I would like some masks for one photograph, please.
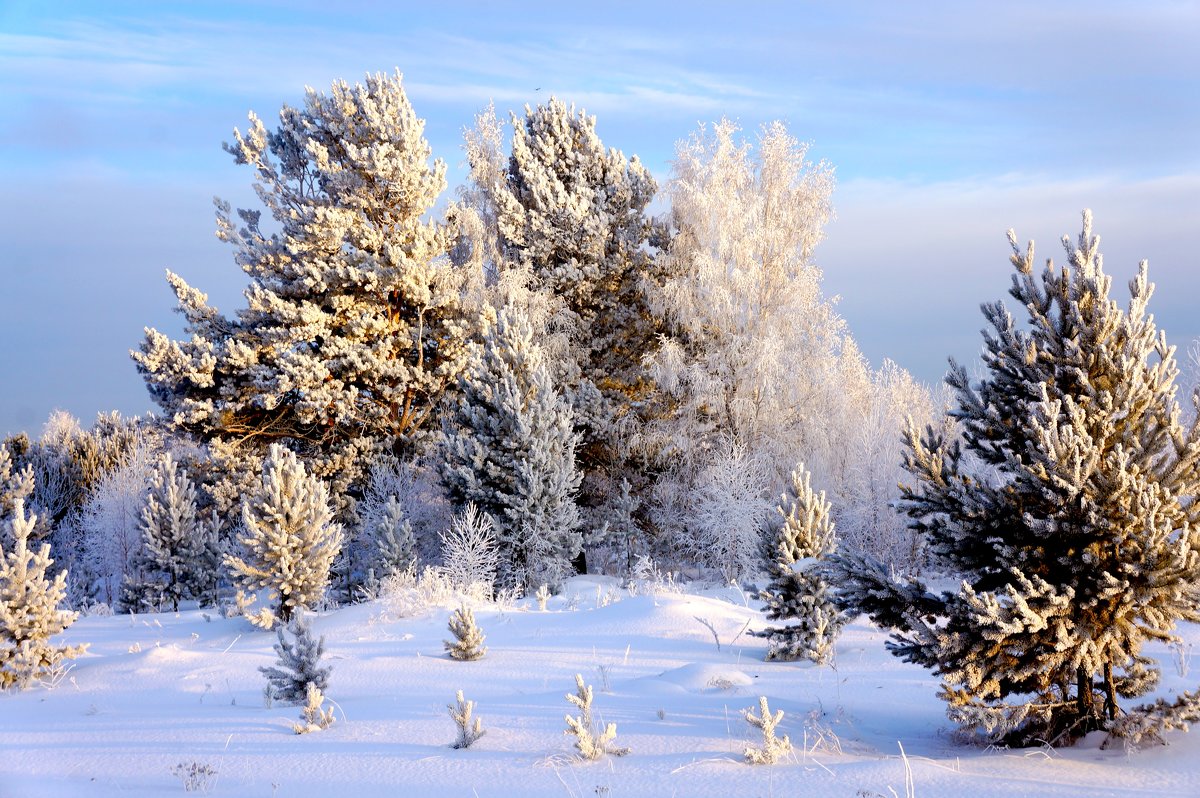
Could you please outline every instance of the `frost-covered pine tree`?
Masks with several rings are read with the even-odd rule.
[[[10,522],[15,516],[15,511],[18,504],[24,505],[35,489],[32,467],[15,468],[8,446],[0,444],[0,545],[11,548],[14,542],[10,535]]]
[[[659,322],[649,309],[646,286],[661,279],[653,250],[660,233],[646,211],[657,189],[655,180],[638,158],[605,146],[596,132],[596,119],[555,98],[512,116],[511,154],[503,158],[501,126],[492,113],[484,112],[467,136],[466,149],[472,172],[464,200],[478,213],[484,242],[476,247],[485,258],[496,259],[496,272],[515,268],[529,271],[532,290],[552,296],[560,310],[551,333],[563,332],[567,344],[551,364],[552,374],[573,411],[581,439],[574,455],[584,478],[579,502],[596,511],[610,501],[628,454],[628,428],[653,389],[641,361],[654,344]],[[492,234],[498,239],[494,247],[485,239]]]
[[[464,606],[455,610],[450,616],[448,624],[449,631],[453,634],[454,640],[444,641],[444,647],[450,657],[460,661],[472,661],[480,659],[486,654],[487,648],[483,645],[485,636],[475,621],[472,610]]]
[[[186,598],[198,598],[209,592],[216,580],[217,542],[211,534],[211,528],[198,517],[196,491],[185,469],[180,468],[171,453],[163,453],[150,479],[150,490],[141,511],[142,548],[140,556],[143,579],[158,586],[177,612],[180,600]]]
[[[581,478],[575,464],[576,435],[571,409],[556,390],[529,321],[522,311],[505,307],[489,327],[474,363],[462,379],[460,401],[442,433],[442,478],[451,501],[460,507],[472,502],[495,522],[501,582],[524,586],[559,581],[569,570],[571,561],[580,551],[582,542],[575,496]]]
[[[29,548],[30,536],[36,523],[36,517],[26,516],[23,499],[16,499],[6,526],[11,545],[0,546],[0,690],[15,686],[21,690],[38,678],[52,674],[65,659],[74,659],[86,650],[86,646],[64,646],[51,640],[74,622],[78,614],[59,609],[66,596],[67,572],[61,571],[52,580],[47,575],[52,563],[49,545],[43,543],[36,552]]]
[[[175,425],[205,440],[265,444],[285,440],[308,457],[320,476],[356,480],[376,440],[401,448],[416,445],[463,366],[468,328],[459,306],[460,276],[448,261],[446,228],[427,218],[446,184],[444,162],[430,160],[431,149],[397,75],[375,74],[352,86],[338,80],[327,93],[308,88],[302,108],[282,107],[277,128],[271,131],[251,112],[249,129],[224,146],[237,162],[253,169],[256,191],[274,224],[260,225],[261,210],[239,210],[235,219],[228,204],[218,203],[218,236],[235,247],[237,264],[250,276],[246,307],[228,319],[179,276],[167,274],[186,321],[187,340],[176,341],[151,328],[134,358],[152,396]]]
[[[916,482],[904,490],[904,508],[925,540],[934,565],[963,578],[959,588],[935,594],[917,578],[898,583],[881,565],[861,556],[841,559],[843,601],[894,632],[893,653],[939,672],[950,716],[964,726],[1013,743],[1068,743],[1093,729],[1150,736],[1199,714],[1200,692],[1182,694],[1175,703],[1122,709],[1121,699],[1146,695],[1157,683],[1158,670],[1142,648],[1147,641],[1172,641],[1178,620],[1200,621],[1200,503],[1200,426],[1180,424],[1174,353],[1146,310],[1152,291],[1144,261],[1129,286],[1131,300],[1125,309],[1109,298],[1111,278],[1105,273],[1089,211],[1076,246],[1064,237],[1068,265],[1036,271],[1032,243],[1023,251],[1010,230],[1014,273],[1010,293],[1028,315],[1021,326],[1001,301],[984,306],[984,377],[972,385],[964,368],[953,364],[948,380],[957,398],[953,415],[962,426],[962,442],[951,443],[937,430],[909,427],[904,465]]]
[[[401,573],[414,566],[416,561],[415,542],[412,525],[405,515],[403,507],[395,496],[390,496],[374,526],[372,539],[376,550],[375,560],[379,567],[378,576],[383,579]]]
[[[833,645],[847,619],[833,602],[830,588],[821,571],[822,564],[837,548],[835,530],[830,515],[831,507],[823,491],[818,494],[811,488],[811,477],[802,464],[792,473],[790,482],[776,509],[775,540],[772,553],[772,581],[762,593],[767,617],[772,620],[788,620],[796,622],[780,627],[770,627],[759,633],[769,641],[767,660],[794,660],[804,658],[822,664],[829,662],[833,654]]]
[[[244,556],[225,555],[224,561],[241,590],[252,593],[264,589],[276,606],[247,614],[255,624],[270,628],[279,622],[287,623],[296,609],[309,606],[322,596],[328,584],[330,569],[341,548],[342,536],[340,525],[333,520],[328,487],[322,480],[308,473],[295,454],[279,444],[272,444],[257,493],[247,498],[242,507],[242,523],[246,535],[240,539]],[[243,604],[248,610],[253,599]]]
[[[275,666],[263,666],[258,669],[266,676],[271,699],[290,703],[306,701],[309,685],[314,685],[323,693],[327,688],[332,666],[321,666],[321,660],[324,653],[325,636],[314,639],[307,616],[299,609],[288,624],[276,627],[278,640],[274,647],[278,658]],[[285,634],[285,629],[292,637],[290,643]]]

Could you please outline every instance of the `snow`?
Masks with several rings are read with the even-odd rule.
[[[848,625],[838,641],[834,667],[763,661],[766,642],[747,633],[766,626],[759,604],[732,587],[632,596],[604,577],[577,577],[539,613],[532,597],[507,608],[476,604],[475,616],[487,637],[488,656],[476,662],[453,662],[443,651],[450,607],[407,618],[389,618],[381,601],[314,615],[313,632],[325,636],[328,661],[333,667],[327,697],[336,704],[336,725],[301,737],[291,732],[299,707],[264,704],[261,666],[273,664],[275,635],[204,610],[149,615],[82,618],[64,636],[68,643],[89,642],[91,649],[55,688],[0,694],[0,797],[171,795],[185,790],[173,767],[196,762],[216,770],[208,794],[220,796],[631,796],[904,796],[906,763],[920,798],[975,796],[1175,796],[1200,794],[1200,734],[1170,734],[1168,746],[1137,751],[1101,750],[1094,736],[1072,749],[996,750],[956,743],[930,673],[889,656],[882,632],[861,619]],[[616,745],[633,749],[627,757],[580,763],[564,730],[576,672],[594,687],[596,719],[617,724]],[[779,765],[745,765],[741,751],[762,741],[740,714],[764,695],[785,714],[778,732],[790,736],[796,751]],[[467,751],[450,749],[456,730],[446,708],[459,688],[476,706],[487,734]],[[1146,649],[1163,663],[1163,696],[1194,686],[1174,665],[1172,651],[1153,644]],[[1182,630],[1189,643],[1200,642],[1200,628]]]

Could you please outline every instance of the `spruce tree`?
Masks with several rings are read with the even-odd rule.
[[[504,308],[488,330],[475,363],[462,380],[460,400],[442,435],[442,479],[452,502],[460,507],[472,502],[495,522],[501,581],[523,587],[562,579],[582,545],[575,495],[580,481],[574,458],[578,437],[574,430],[571,410],[554,386],[527,317],[519,310]]]
[[[159,586],[163,594],[171,602],[173,611],[178,611],[180,600],[188,597],[199,598],[207,592],[216,578],[216,541],[211,529],[198,518],[196,491],[185,469],[179,468],[175,460],[169,453],[164,453],[151,477],[151,488],[141,512],[142,548],[140,559],[142,579]]]
[[[596,131],[596,118],[555,98],[512,117],[511,153],[504,163],[499,124],[490,112],[480,116],[477,130],[468,134],[467,151],[472,170],[472,186],[464,196],[480,215],[481,227],[499,240],[479,247],[500,260],[499,269],[528,269],[533,290],[550,294],[562,305],[557,328],[567,331],[568,347],[551,371],[582,435],[574,455],[584,476],[580,503],[598,511],[609,499],[628,453],[626,424],[646,407],[653,388],[641,360],[655,343],[659,323],[649,308],[644,287],[660,279],[653,251],[660,234],[647,211],[658,186],[639,158],[605,146]]]
[[[821,568],[824,562],[836,549],[836,535],[830,514],[831,506],[822,490],[819,495],[812,490],[810,475],[802,464],[792,473],[789,487],[780,498],[772,558],[772,581],[761,596],[766,603],[766,616],[772,620],[793,620],[797,622],[781,627],[771,627],[759,633],[770,641],[766,659],[791,660],[806,658],[820,664],[828,663],[833,654],[833,644],[847,618],[836,606]]]
[[[459,275],[446,259],[448,235],[444,227],[426,218],[446,184],[444,162],[431,160],[422,120],[416,116],[397,76],[375,74],[355,86],[336,81],[328,93],[308,89],[302,108],[282,107],[277,129],[270,131],[252,112],[249,129],[224,146],[237,163],[252,168],[257,193],[274,223],[260,226],[261,210],[238,210],[236,218],[227,203],[218,203],[218,236],[235,247],[237,263],[250,278],[245,307],[230,319],[208,304],[207,297],[173,273],[167,276],[185,318],[188,339],[176,341],[151,328],[134,357],[153,398],[176,427],[205,440],[254,449],[261,456],[269,443],[286,440],[324,475],[346,482],[355,479],[379,442],[401,449],[417,448],[447,388],[452,388],[464,362],[468,326],[459,305]]]
[[[242,521],[246,535],[240,539],[244,556],[225,555],[225,562],[242,591],[267,589],[276,606],[247,616],[257,624],[270,628],[278,622],[287,623],[296,609],[309,606],[322,596],[327,586],[331,567],[342,546],[341,528],[333,519],[328,488],[323,481],[309,474],[294,453],[278,444],[273,444],[263,471],[261,483],[257,493],[246,499],[242,507]],[[254,601],[243,598],[243,605],[247,610]]]
[[[375,550],[375,559],[379,566],[379,577],[384,578],[401,573],[413,566],[416,560],[415,541],[412,525],[406,517],[403,508],[395,495],[389,497],[374,525],[372,540]]]
[[[321,659],[324,653],[324,637],[313,639],[308,618],[303,611],[297,611],[288,624],[277,626],[277,642],[274,647],[278,657],[276,666],[258,668],[267,678],[271,698],[290,703],[298,703],[306,700],[310,684],[323,692],[327,689],[331,666],[321,666]],[[290,643],[285,635],[285,629],[293,638]]]
[[[7,525],[7,536],[13,545],[0,546],[0,689],[12,687],[23,688],[40,677],[52,675],[65,659],[74,659],[86,650],[86,646],[64,646],[51,641],[52,637],[61,633],[75,621],[77,613],[58,609],[66,597],[67,571],[60,571],[51,581],[47,573],[52,563],[49,544],[42,544],[36,552],[29,548],[30,536],[36,524],[36,516],[26,516],[23,499],[16,499]]]
[[[1174,703],[1122,709],[1120,699],[1146,695],[1158,681],[1158,670],[1142,648],[1147,641],[1172,641],[1178,620],[1199,621],[1200,561],[1200,421],[1184,425],[1176,398],[1174,353],[1146,310],[1152,291],[1144,261],[1129,286],[1130,302],[1124,310],[1111,298],[1089,211],[1076,246],[1064,237],[1068,265],[1035,270],[1033,244],[1023,251],[1010,230],[1014,274],[1010,293],[1029,316],[1021,327],[1002,302],[984,305],[984,377],[971,385],[965,368],[953,363],[947,382],[956,393],[961,442],[929,427],[923,434],[910,424],[905,465],[916,483],[903,489],[903,507],[925,540],[934,565],[963,579],[958,589],[934,593],[919,579],[897,582],[879,564],[862,557],[842,558],[844,601],[895,632],[891,648],[896,655],[939,672],[950,716],[968,728],[1015,743],[1067,743],[1094,728],[1144,737],[1198,716],[1200,693],[1185,693]]]

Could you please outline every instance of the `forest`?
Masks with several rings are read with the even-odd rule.
[[[1153,286],[1143,263],[1117,296],[1087,210],[1059,265],[1009,233],[1011,278],[984,307],[980,366],[951,362],[944,386],[924,386],[896,363],[868,364],[823,284],[815,256],[833,212],[834,171],[779,121],[750,132],[726,118],[703,124],[676,148],[669,178],[660,185],[638,159],[598,138],[595,118],[556,97],[501,118],[489,105],[463,133],[470,180],[452,191],[396,72],[307,92],[269,124],[255,115],[222,146],[252,182],[259,208],[216,203],[216,231],[245,275],[244,306],[225,314],[179,274],[166,273],[187,329],[178,340],[151,327],[130,355],[157,410],[137,418],[103,413],[90,426],[56,411],[38,436],[12,435],[0,448],[0,686],[14,692],[54,686],[97,654],[66,630],[79,620],[216,614],[275,645],[278,663],[264,669],[266,701],[301,705],[297,734],[334,726],[329,659],[311,625],[372,604],[451,609],[446,657],[468,661],[491,655],[473,612],[567,605],[597,578],[629,598],[684,590],[735,591],[749,614],[739,637],[762,639],[753,657],[836,670],[839,635],[879,631],[898,660],[925,669],[962,740],[1012,747],[1070,746],[1092,735],[1125,751],[1152,744],[1200,718],[1200,691],[1159,691],[1162,650],[1186,651],[1178,627],[1200,619],[1200,432],[1195,399],[1149,309]],[[593,690],[578,675],[567,732],[583,760],[626,754],[613,724],[592,720]],[[745,715],[762,736],[745,761],[769,765],[793,752],[765,695]],[[450,710],[465,749],[484,734],[461,688]],[[721,650],[723,632],[699,618]]]

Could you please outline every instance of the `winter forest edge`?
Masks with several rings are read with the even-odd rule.
[[[187,329],[178,341],[150,327],[132,357],[159,412],[134,419],[102,414],[89,429],[65,413],[53,414],[36,440],[20,434],[0,443],[0,684],[10,695],[60,687],[73,667],[97,655],[63,633],[79,619],[213,611],[273,640],[276,665],[261,668],[265,703],[296,704],[296,735],[336,725],[336,670],[311,620],[373,602],[409,613],[451,606],[444,657],[469,663],[495,653],[472,608],[545,608],[583,575],[605,576],[627,594],[733,588],[755,612],[741,632],[765,640],[764,660],[833,669],[839,636],[855,618],[887,633],[890,654],[928,670],[961,745],[1068,747],[1091,736],[1129,751],[1168,742],[1200,717],[1200,691],[1160,690],[1162,666],[1147,646],[1185,646],[1177,625],[1200,620],[1200,426],[1196,396],[1149,310],[1153,289],[1144,263],[1114,292],[1087,210],[1059,265],[1010,232],[1010,298],[984,305],[982,364],[975,374],[952,362],[945,386],[925,387],[894,362],[870,366],[822,286],[815,255],[833,211],[834,172],[779,122],[750,133],[722,118],[678,143],[669,179],[661,186],[639,160],[600,141],[595,118],[555,98],[502,119],[489,106],[464,133],[470,180],[452,192],[396,73],[306,92],[300,107],[283,106],[273,127],[254,114],[223,148],[252,180],[261,208],[239,210],[217,199],[217,232],[246,276],[245,306],[226,316],[178,274],[166,273]],[[579,674],[565,722],[579,761],[638,755],[621,744],[616,724],[592,715],[593,689]],[[750,765],[793,759],[795,740],[774,733],[784,716],[761,697],[743,716],[763,739],[743,752]],[[463,690],[444,685],[461,749],[486,734]]]

